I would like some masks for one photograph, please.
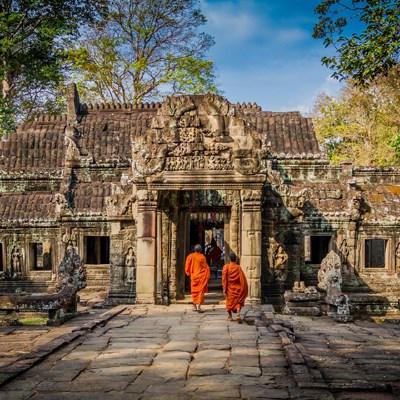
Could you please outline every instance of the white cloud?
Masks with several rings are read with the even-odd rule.
[[[303,40],[309,38],[309,34],[306,30],[298,28],[295,28],[291,29],[279,29],[274,32],[274,36],[275,40],[280,41],[278,42],[291,43],[298,42]]]
[[[261,20],[258,15],[253,13],[247,8],[237,7],[231,2],[208,3],[204,0],[203,5],[203,10],[207,20],[207,27],[211,34],[218,34],[218,40],[225,40],[233,41],[238,40],[245,40],[249,39],[260,31],[261,27]]]
[[[232,102],[257,102],[264,110],[281,111],[299,111],[305,114],[311,109],[316,95],[320,91],[333,92],[339,83],[328,78],[329,72],[321,63],[321,56],[327,53],[322,43],[312,40],[312,21],[309,16],[312,11],[311,4],[305,7],[300,0],[293,6],[292,0],[277,2],[262,0],[202,0],[202,9],[208,20],[205,30],[215,37],[216,43],[210,52],[210,57],[215,63],[219,86],[228,100]]]

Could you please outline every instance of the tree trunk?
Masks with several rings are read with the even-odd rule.
[[[10,79],[10,75],[8,71],[7,61],[5,60],[3,60],[4,78],[3,76],[2,85],[2,98],[6,100],[6,102],[9,100],[10,96],[11,88]]]

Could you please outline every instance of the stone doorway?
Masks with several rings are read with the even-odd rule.
[[[192,252],[195,245],[200,244],[210,266],[211,272],[210,282],[209,286],[214,291],[218,291],[222,292],[222,268],[225,262],[225,250],[231,247],[227,241],[229,234],[227,231],[230,225],[230,207],[202,207],[204,208],[189,209],[183,210],[181,218],[182,224],[179,233],[184,250],[182,261],[178,264],[182,265],[182,281],[184,281],[184,285],[177,285],[186,295],[190,294],[190,279],[184,275],[184,262],[188,254]],[[213,244],[214,250],[211,249]]]
[[[200,244],[207,259],[211,274],[209,284],[210,290],[215,291],[222,291],[221,279],[222,277],[222,268],[225,262],[225,222],[227,218],[227,212],[220,210],[216,212],[213,210],[206,210],[198,212],[189,212],[190,224],[190,249],[191,251],[196,244]],[[189,282],[186,282],[185,288],[187,293],[189,289]]]

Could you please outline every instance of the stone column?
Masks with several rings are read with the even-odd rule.
[[[240,263],[246,274],[248,280],[249,290],[249,294],[247,300],[252,303],[261,303],[261,273],[262,231],[261,200],[262,196],[262,190],[257,190],[245,189],[241,191],[242,210],[241,245],[241,254]]]
[[[156,230],[157,222],[157,191],[139,190],[137,192],[138,203],[137,214],[137,268],[136,285],[137,303],[155,304],[156,300],[157,291],[156,282],[157,244]]]

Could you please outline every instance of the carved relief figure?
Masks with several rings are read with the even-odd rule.
[[[396,272],[399,273],[400,273],[400,242],[398,242],[396,248]]]
[[[53,198],[54,203],[55,201],[56,207],[56,213],[60,213],[61,211],[62,210],[67,208],[68,204],[64,194],[58,193],[56,193]]]
[[[340,254],[342,271],[344,274],[348,274],[350,272],[349,270],[348,259],[350,250],[346,238],[343,238],[341,242],[339,250],[340,250]]]
[[[65,246],[65,253],[70,250],[75,250],[76,252],[77,247],[76,242],[77,244],[77,239],[76,235],[72,230],[71,232],[67,232],[63,235],[62,240]]]
[[[269,237],[269,244],[268,255],[270,267],[272,269],[274,277],[277,282],[282,283],[287,279],[288,273],[288,254],[284,250],[282,245],[277,242],[273,237]]]
[[[288,209],[291,214],[298,222],[302,222],[304,213],[304,208],[306,200],[307,189],[304,189],[298,193],[293,195],[293,197],[289,197],[288,202]]]
[[[352,199],[349,203],[349,214],[350,220],[356,222],[361,220],[363,216],[363,215],[366,211],[364,207],[365,203],[360,195],[356,195]]]
[[[16,246],[14,246],[11,253],[11,277],[15,278],[20,276],[22,275],[21,260],[21,256],[20,249]]]
[[[136,275],[136,268],[135,257],[134,252],[132,247],[131,246],[125,256],[125,269],[126,273],[125,279],[127,283],[133,283],[137,281],[135,279]]]

